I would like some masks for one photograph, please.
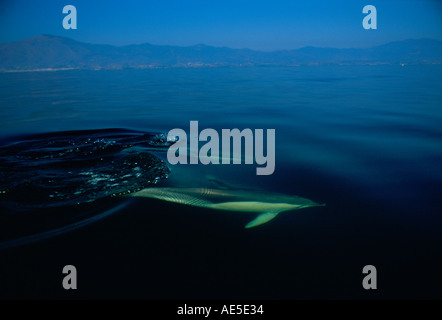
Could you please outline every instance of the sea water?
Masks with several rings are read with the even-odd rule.
[[[221,298],[226,299],[411,297],[440,298],[442,258],[442,66],[428,66],[328,66],[294,67],[182,68],[166,69],[34,72],[0,73],[0,134],[2,145],[2,184],[22,187],[2,207],[0,217],[3,244],[24,238],[28,240],[0,251],[0,297],[65,297],[60,276],[63,265],[74,264],[81,275],[79,298]],[[276,129],[275,172],[268,176],[256,176],[254,165],[167,165],[163,147],[139,145],[139,136],[163,134],[174,128],[187,128],[190,121],[198,121],[201,127],[216,129]],[[243,228],[255,215],[192,207],[151,199],[130,199],[121,180],[113,184],[106,178],[119,173],[127,175],[128,190],[144,187],[210,187],[210,181],[215,179],[238,188],[255,189],[304,197],[327,206],[282,213],[265,225],[250,229]],[[375,295],[362,289],[363,267],[370,264],[377,268],[379,289]],[[40,178],[52,176],[65,197],[54,199]],[[80,141],[86,149],[66,155],[58,151]],[[56,156],[46,168],[41,154]],[[32,237],[51,230],[60,230],[50,237]],[[41,143],[59,143],[55,149],[40,148]],[[122,132],[133,140],[125,144],[120,141]],[[32,163],[20,156],[23,152],[34,157]],[[139,157],[146,152],[156,158]],[[87,173],[89,166],[99,170]],[[160,166],[160,171],[145,171]],[[74,224],[79,228],[62,228]],[[85,178],[79,182],[72,176]]]

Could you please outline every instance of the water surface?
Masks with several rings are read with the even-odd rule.
[[[181,298],[305,298],[440,297],[442,258],[441,254],[442,126],[442,68],[438,66],[323,66],[319,67],[270,67],[37,72],[0,74],[0,100],[2,185],[16,192],[3,195],[1,219],[3,240],[7,241],[83,221],[125,203],[122,207],[94,223],[54,237],[2,251],[1,295],[5,297],[58,297],[64,294],[54,275],[66,264],[74,264],[84,272],[85,289],[79,295],[83,297]],[[199,120],[200,129],[276,129],[276,170],[272,176],[255,176],[256,165],[166,166],[165,150],[148,144],[151,138],[178,127],[188,130],[190,120]],[[132,189],[154,186],[207,186],[207,176],[238,186],[301,196],[328,206],[283,213],[265,225],[246,231],[243,226],[254,217],[184,206],[150,199],[129,199],[120,195]],[[371,263],[378,268],[380,289],[375,295],[362,290],[362,267]],[[73,148],[72,141],[81,142],[83,151],[57,157],[46,164],[41,156],[50,156],[54,151],[41,146],[42,141],[49,141],[65,151]],[[17,277],[30,265],[42,275],[29,286]],[[130,186],[125,188],[120,181],[111,188],[110,179],[125,179]],[[48,175],[56,180],[57,184],[45,185]],[[49,197],[56,188],[64,197]],[[70,172],[81,181],[66,180]],[[33,164],[19,154],[32,157]]]

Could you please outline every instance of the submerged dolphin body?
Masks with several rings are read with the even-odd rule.
[[[260,213],[257,217],[246,225],[245,228],[251,228],[265,223],[276,217],[280,212],[316,206],[324,206],[324,204],[319,204],[305,198],[294,196],[256,191],[232,190],[201,188],[147,188],[133,194],[131,196],[152,198],[176,203],[212,209],[242,212]]]

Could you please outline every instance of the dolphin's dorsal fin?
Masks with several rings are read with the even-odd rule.
[[[208,180],[210,187],[210,188],[224,190],[229,190],[235,189],[234,187],[224,182],[217,180],[214,176],[208,175],[206,177],[207,181]]]
[[[253,220],[248,223],[245,227],[246,228],[250,228],[258,226],[262,224],[266,223],[276,217],[280,212],[281,211],[268,211],[260,214]]]

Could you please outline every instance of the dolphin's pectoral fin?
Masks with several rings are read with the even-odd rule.
[[[276,217],[280,212],[281,211],[268,211],[258,215],[255,219],[249,222],[245,227],[246,228],[250,228],[258,226],[262,224],[266,223]]]

